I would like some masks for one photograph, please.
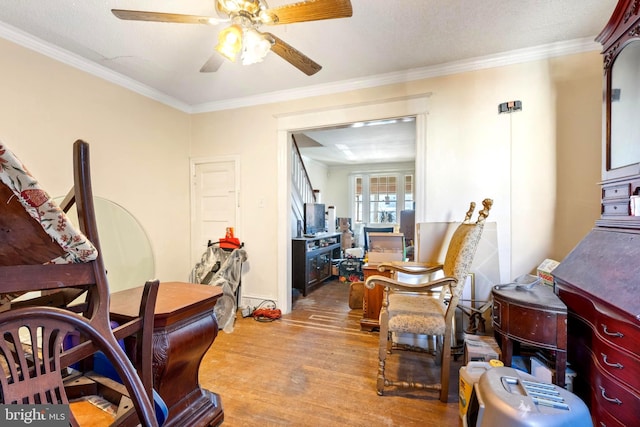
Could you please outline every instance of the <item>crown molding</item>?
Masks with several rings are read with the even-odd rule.
[[[593,41],[591,37],[521,49],[480,57],[432,66],[412,69],[397,72],[346,80],[342,81],[262,94],[255,96],[231,99],[192,106],[192,113],[202,113],[254,106],[269,103],[273,103],[324,95],[401,83],[485,69],[493,68],[585,52],[601,50],[601,45]]]
[[[593,37],[548,44],[432,66],[358,78],[250,96],[194,105],[187,104],[155,89],[33,36],[7,24],[0,22],[0,37],[90,74],[186,113],[190,114],[212,112],[247,107],[339,93],[343,92],[408,82],[478,70],[499,67],[555,57],[597,50],[601,50],[601,45],[594,41]]]

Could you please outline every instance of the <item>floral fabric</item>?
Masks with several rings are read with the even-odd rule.
[[[60,264],[86,262],[96,259],[98,254],[97,250],[89,240],[71,223],[66,215],[40,186],[38,182],[15,155],[4,145],[0,142],[0,181],[9,187],[31,217],[38,222],[51,238],[64,250],[65,254],[52,260],[51,263]]]
[[[391,332],[431,335],[443,335],[446,329],[445,318],[446,306],[437,298],[431,296],[410,294],[392,293],[389,296],[389,304],[388,308],[389,314],[388,328]]]
[[[484,227],[484,221],[475,224],[471,223],[468,224],[464,223],[459,226],[454,233],[450,241],[444,263],[443,268],[444,275],[448,277],[454,277],[458,280],[458,284],[453,291],[458,298],[463,290],[466,279],[471,267]]]

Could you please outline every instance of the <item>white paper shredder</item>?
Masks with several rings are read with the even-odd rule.
[[[592,421],[588,409],[582,400],[572,393],[556,385],[537,381],[536,377],[509,367],[498,367],[489,370],[481,376],[479,380],[474,386],[466,416],[467,426],[472,427],[493,427],[498,426],[521,427],[593,427]]]

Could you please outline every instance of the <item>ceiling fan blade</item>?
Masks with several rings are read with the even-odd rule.
[[[216,72],[224,62],[224,58],[216,52],[209,58],[201,68],[199,71],[203,73]]]
[[[302,53],[277,37],[270,33],[262,33],[271,39],[272,45],[271,50],[285,60],[307,75],[310,76],[320,71],[322,67]]]
[[[264,10],[264,12],[271,18],[271,22],[265,21],[266,24],[284,24],[318,20],[351,17],[353,12],[350,0],[309,0],[300,2]]]
[[[155,12],[112,9],[112,13],[117,17],[124,20],[149,21],[158,22],[177,23],[200,24],[208,24],[215,25],[219,23],[228,21],[229,20],[215,18],[204,16],[189,15]]]

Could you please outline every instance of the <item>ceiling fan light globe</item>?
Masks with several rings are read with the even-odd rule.
[[[242,65],[248,65],[262,61],[269,51],[271,47],[271,43],[267,40],[259,33],[253,29],[245,30],[243,39],[242,60]]]
[[[218,38],[218,44],[215,49],[228,59],[234,62],[242,49],[243,36],[243,32],[241,27],[237,25],[232,25],[220,31]]]

